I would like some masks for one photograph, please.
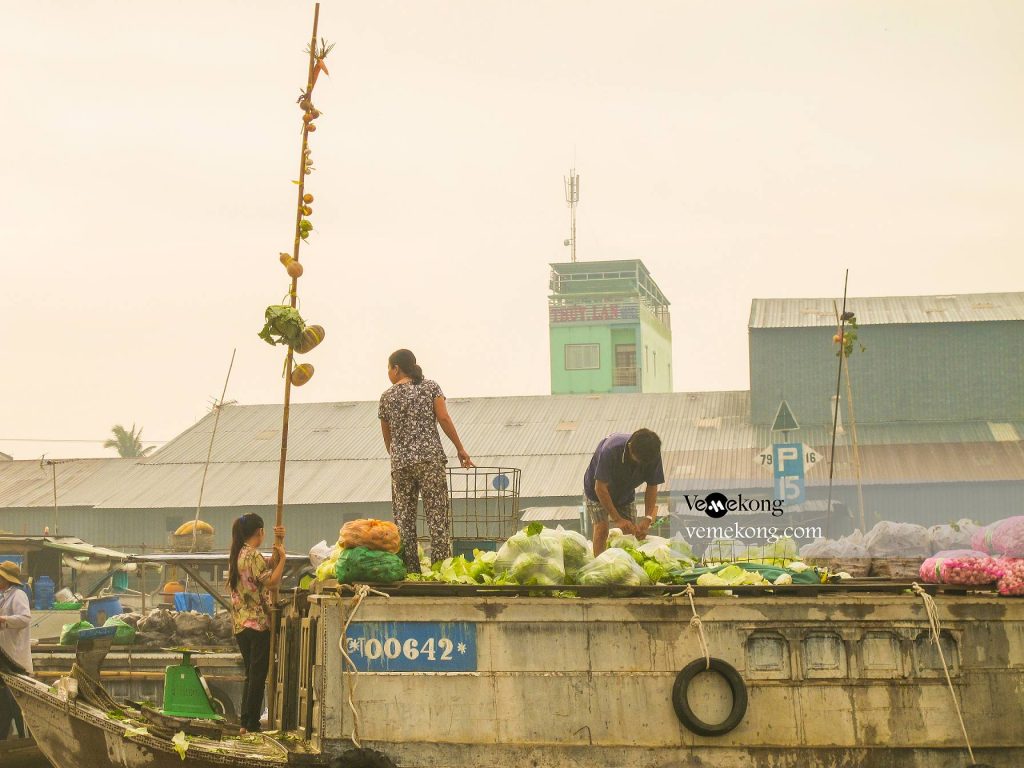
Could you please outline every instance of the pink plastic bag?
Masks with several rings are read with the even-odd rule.
[[[994,555],[999,555],[1014,558],[1024,558],[1024,516],[1014,516],[994,523],[976,532],[972,538],[972,548]]]
[[[993,559],[983,552],[972,550],[949,550],[937,554],[925,560],[920,569],[919,575],[922,580],[929,583],[938,583],[962,585],[983,585],[995,583],[999,577],[999,570],[994,565]]]
[[[1001,561],[1002,575],[998,583],[998,590],[1001,595],[1015,596],[1024,595],[1024,559],[1012,559],[1006,558]]]

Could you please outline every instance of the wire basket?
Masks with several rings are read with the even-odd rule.
[[[474,548],[491,549],[515,533],[518,528],[520,516],[520,469],[501,467],[479,467],[467,468],[455,467],[448,469],[448,477],[453,543],[457,554],[466,549],[470,551]]]

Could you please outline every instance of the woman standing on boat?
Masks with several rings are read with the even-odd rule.
[[[402,540],[404,563],[411,573],[420,573],[417,546],[417,514],[418,498],[422,496],[427,526],[429,531],[432,562],[439,562],[451,556],[451,530],[446,466],[447,458],[437,430],[438,424],[455,446],[461,467],[474,467],[473,462],[460,441],[454,424],[447,410],[445,397],[437,382],[426,380],[413,352],[400,348],[388,358],[388,376],[392,386],[381,395],[378,413],[385,445],[391,459],[392,492],[394,516]]]
[[[274,528],[275,537],[283,543],[275,544],[269,565],[259,550],[264,540],[264,523],[261,517],[253,512],[237,518],[232,527],[232,541],[230,553],[228,582],[233,609],[234,632],[242,657],[245,675],[241,708],[241,733],[259,732],[270,657],[270,630],[271,590],[280,583],[285,564],[285,551],[283,545],[285,530],[283,526]]]

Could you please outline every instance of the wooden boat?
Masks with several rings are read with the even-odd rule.
[[[234,737],[227,735],[189,735],[183,744],[175,744],[175,736],[166,737],[174,726],[166,721],[156,724],[141,711],[127,706],[105,709],[81,693],[77,698],[69,698],[57,687],[49,686],[22,673],[10,659],[0,652],[0,680],[10,688],[23,713],[26,722],[37,739],[37,751],[31,756],[37,759],[41,755],[56,768],[142,768],[168,768],[181,765],[183,759],[196,768],[219,766],[276,766],[317,764],[317,757],[301,745],[261,734]],[[178,726],[183,734],[189,730],[187,721],[178,719]],[[8,768],[7,755],[0,754],[4,757],[3,766]],[[178,750],[184,748],[183,756]]]

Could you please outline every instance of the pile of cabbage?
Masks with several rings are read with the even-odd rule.
[[[771,545],[749,546],[733,551],[732,543],[717,542],[710,547],[710,564],[698,568],[691,546],[678,534],[670,538],[650,535],[641,540],[618,529],[609,531],[608,547],[600,556],[594,557],[592,543],[579,533],[559,527],[550,530],[539,523],[534,522],[508,539],[496,553],[474,550],[472,560],[460,555],[432,565],[422,558],[420,574],[409,574],[405,580],[460,584],[546,586],[570,585],[632,587],[694,583],[701,586],[781,585],[800,582],[813,583],[819,580],[818,572],[796,561],[796,545],[790,540],[781,540]],[[739,566],[732,563],[736,560],[744,560]]]

